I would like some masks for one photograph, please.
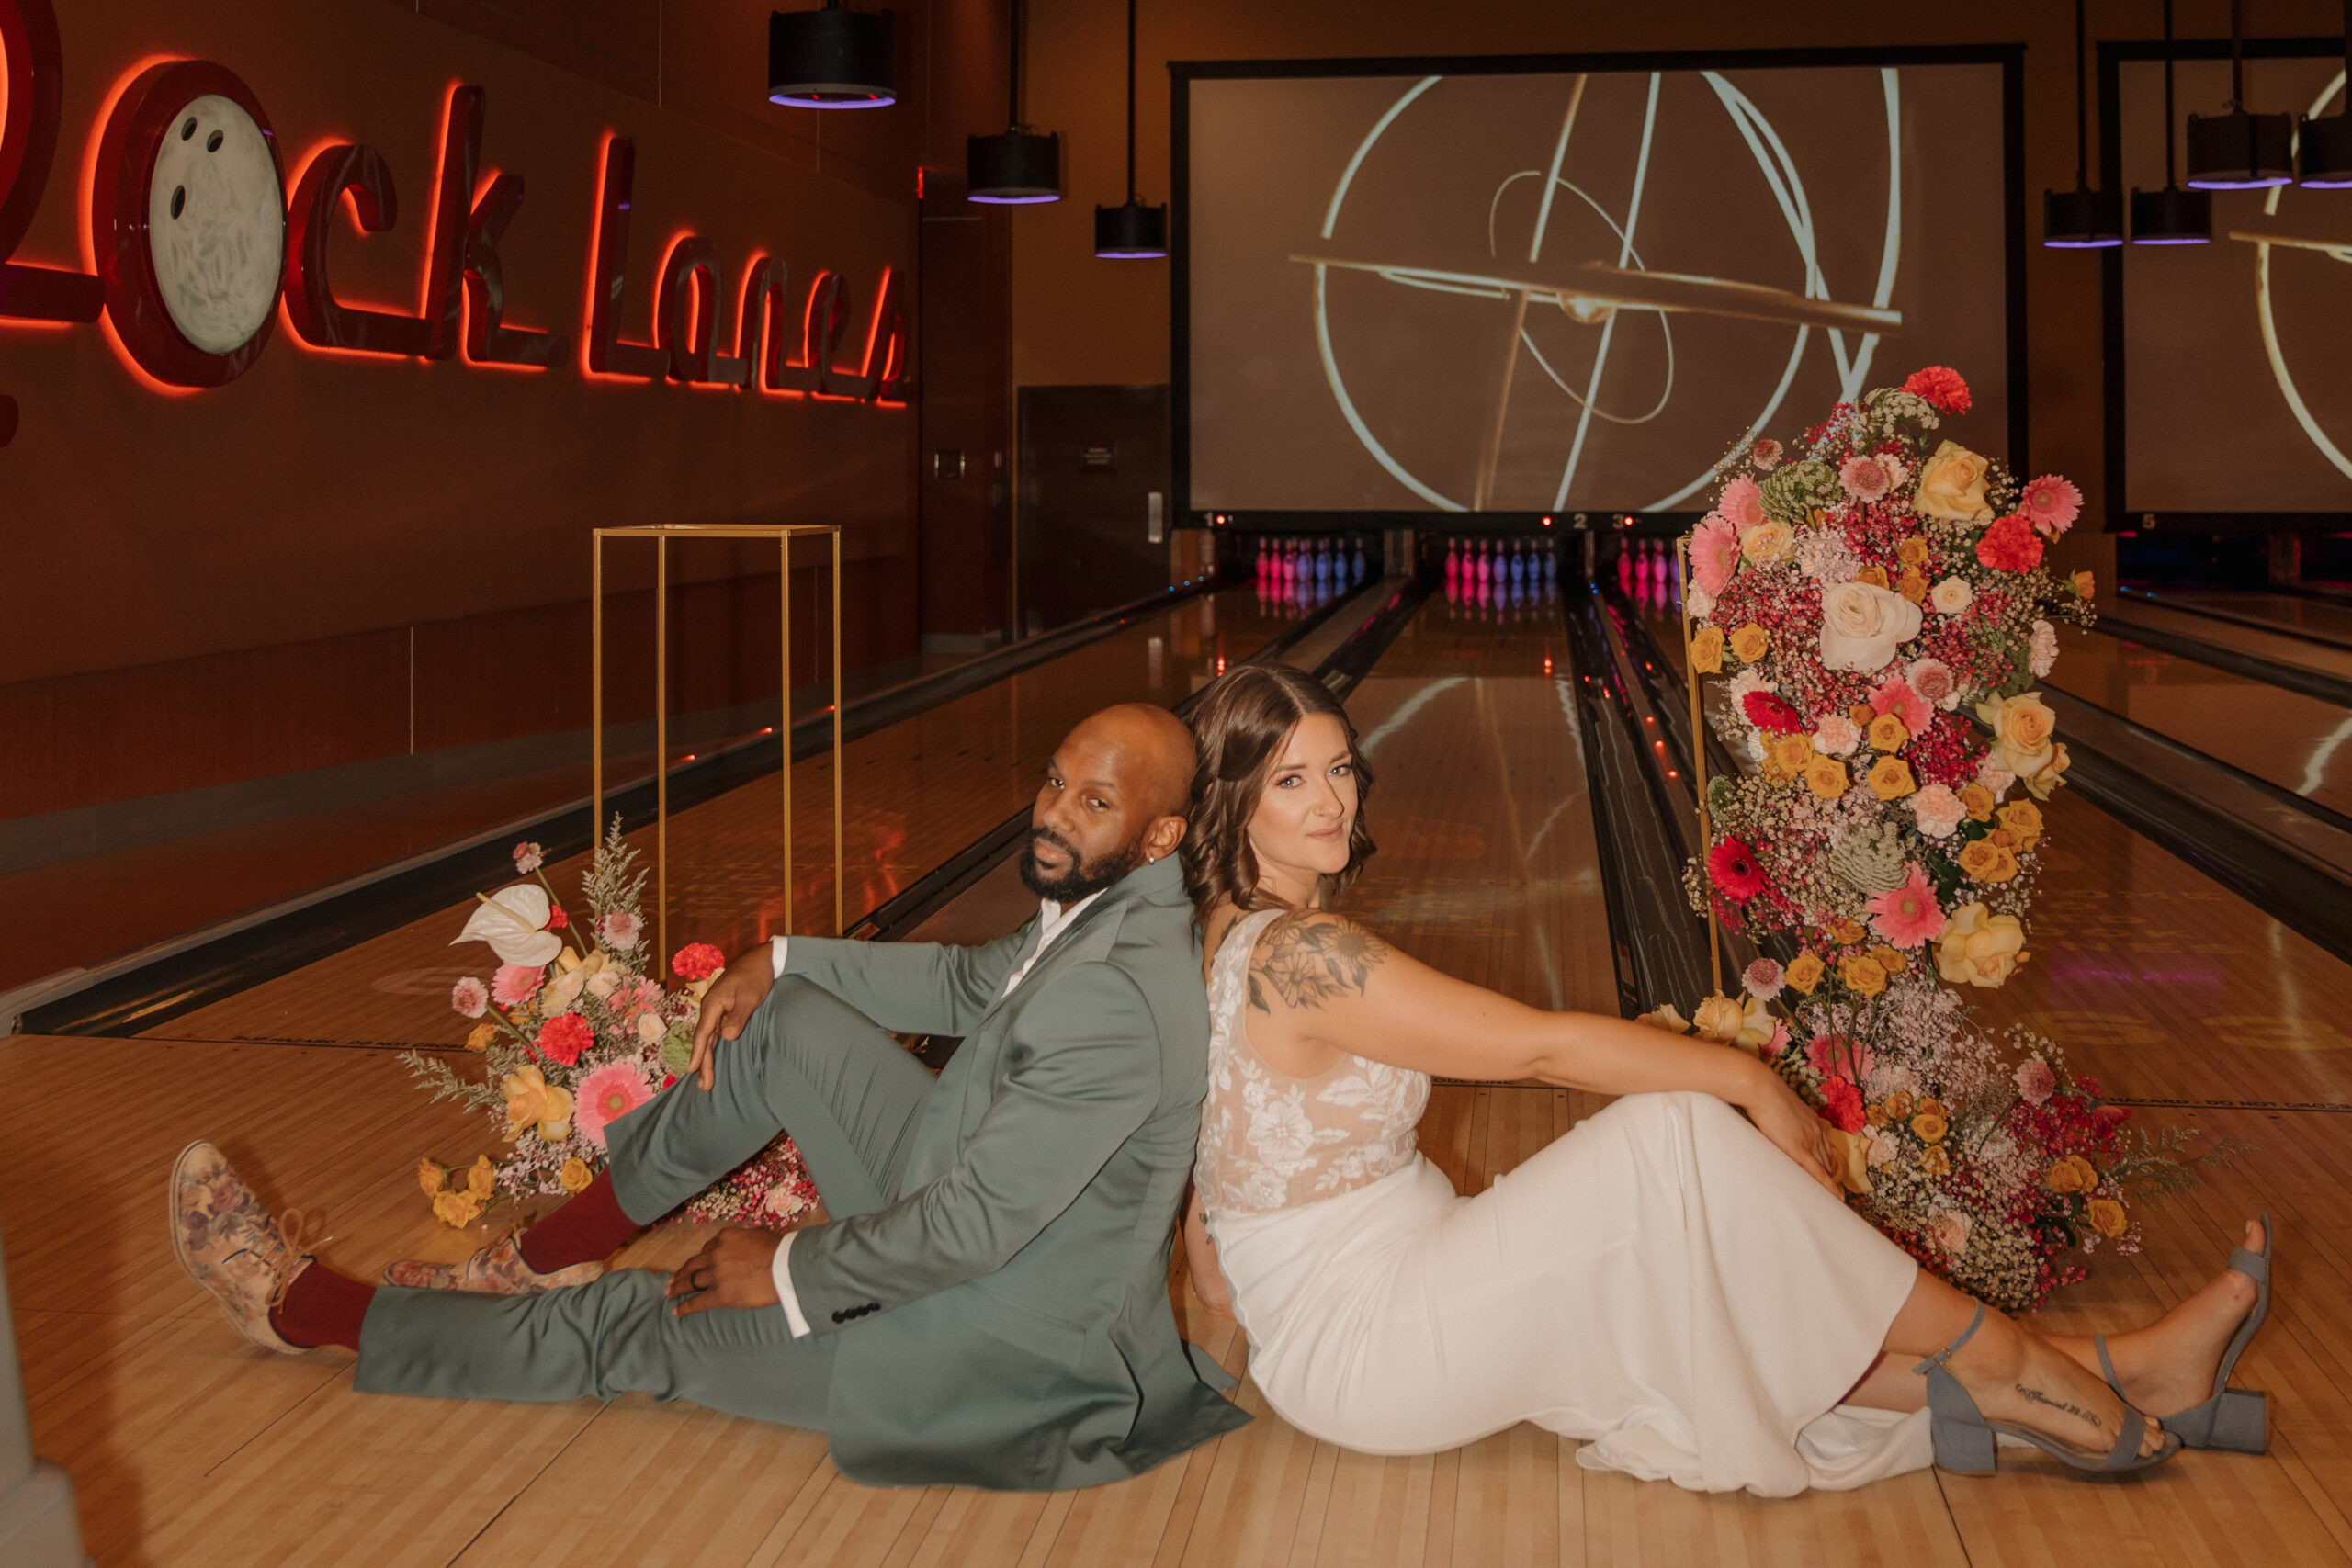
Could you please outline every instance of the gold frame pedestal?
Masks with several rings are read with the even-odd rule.
[[[668,777],[672,769],[668,747],[669,547],[673,539],[762,539],[777,541],[779,550],[780,681],[779,723],[785,930],[790,931],[793,920],[792,647],[791,550],[795,538],[822,536],[830,540],[831,606],[831,767],[833,785],[834,914],[836,935],[845,930],[842,668],[841,647],[842,542],[838,525],[670,525],[596,528],[593,532],[592,584],[592,800],[597,842],[605,833],[605,546],[607,539],[652,539],[655,543],[655,668],[656,831],[655,953],[666,954]]]

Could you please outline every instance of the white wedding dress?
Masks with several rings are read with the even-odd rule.
[[[1462,1199],[1415,1144],[1430,1082],[1424,1075],[1350,1055],[1317,1078],[1297,1079],[1266,1066],[1246,1036],[1246,965],[1272,910],[1238,920],[1211,968],[1211,1072],[1195,1178],[1250,1356],[1249,1373],[1275,1412],[1309,1435],[1371,1454],[1424,1453],[1459,1446],[1523,1420],[1583,1441],[1577,1462],[1710,1492],[1743,1489],[1771,1497],[1860,1484],[1930,1463],[1927,1418],[1837,1404],[1870,1366],[1916,1278],[1916,1264],[1720,1100],[1696,1092],[1627,1096],[1586,1120],[1476,1197]]]

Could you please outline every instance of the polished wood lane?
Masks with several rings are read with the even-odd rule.
[[[2352,680],[2352,649],[2312,641],[2302,637],[2149,603],[2137,597],[2111,602],[2101,599],[2101,617],[2109,627],[2126,633],[2135,625],[2210,643],[2219,647],[2344,680]]]
[[[1036,771],[1071,724],[1103,705],[1129,699],[1175,703],[1279,634],[1284,622],[1261,610],[1246,587],[1175,605],[1109,637],[852,742],[844,748],[848,912],[854,920],[1017,810],[1035,793]],[[413,923],[156,1028],[153,1037],[456,1046],[468,1025],[446,1005],[452,983],[492,966],[480,945],[451,948],[468,905]],[[730,953],[784,929],[777,780],[770,776],[673,817],[670,825],[670,947],[709,941]],[[795,764],[796,829],[791,930],[831,931],[831,757],[823,754]],[[575,892],[586,855],[548,866],[549,880],[563,896]],[[650,860],[653,833],[648,827],[630,840]]]
[[[2156,602],[2208,613],[2206,619],[2221,615],[2352,649],[2352,606],[2337,600],[2249,590],[2183,589],[2158,587],[2146,590]]]

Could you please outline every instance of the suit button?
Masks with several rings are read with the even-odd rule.
[[[843,1311],[836,1310],[831,1314],[831,1320],[837,1324],[842,1323],[847,1315]]]

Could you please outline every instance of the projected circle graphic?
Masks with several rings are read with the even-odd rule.
[[[2314,415],[2289,365],[2278,323],[2272,276],[2274,249],[2352,265],[2352,243],[2302,236],[2290,236],[2267,232],[2232,237],[2253,239],[2256,250],[2255,297],[2262,340],[2272,373],[2295,419],[2320,454],[2348,478],[2352,478],[2352,460]],[[2346,73],[2340,71],[2312,101],[2306,116],[2316,119],[2346,91]],[[2284,186],[2267,190],[2262,211],[2266,220],[2277,218]]]
[[[1679,80],[1703,84],[1710,125],[1686,115],[1661,119],[1662,74],[1580,74],[1529,78],[1553,98],[1539,131],[1526,115],[1445,101],[1444,84],[1495,92],[1490,79],[1426,76],[1405,90],[1371,126],[1334,183],[1314,251],[1289,259],[1312,265],[1314,333],[1325,380],[1354,439],[1389,475],[1426,503],[1442,511],[1554,511],[1648,494],[1641,511],[1672,511],[1708,487],[1780,413],[1819,332],[1841,398],[1861,391],[1882,341],[1905,324],[1891,305],[1902,254],[1904,153],[1899,73],[1878,69],[1868,159],[1833,169],[1828,209],[1817,208],[1797,153],[1763,107],[1718,72],[1688,73]],[[1404,386],[1362,329],[1415,310],[1442,314],[1460,346],[1449,377]],[[1679,472],[1593,477],[1610,434],[1682,417],[1689,425],[1673,445],[1712,457]],[[1725,206],[1754,213],[1733,233],[1657,232],[1661,185],[1680,184],[1672,205],[1687,211],[1699,181],[1720,182]],[[1526,151],[1467,193],[1431,182],[1431,146],[1485,152],[1498,131]],[[1737,153],[1736,166],[1702,166],[1692,154],[1708,134]],[[1485,209],[1483,233],[1455,232],[1474,220],[1467,195]],[[1433,447],[1430,431],[1451,431],[1451,444]]]

